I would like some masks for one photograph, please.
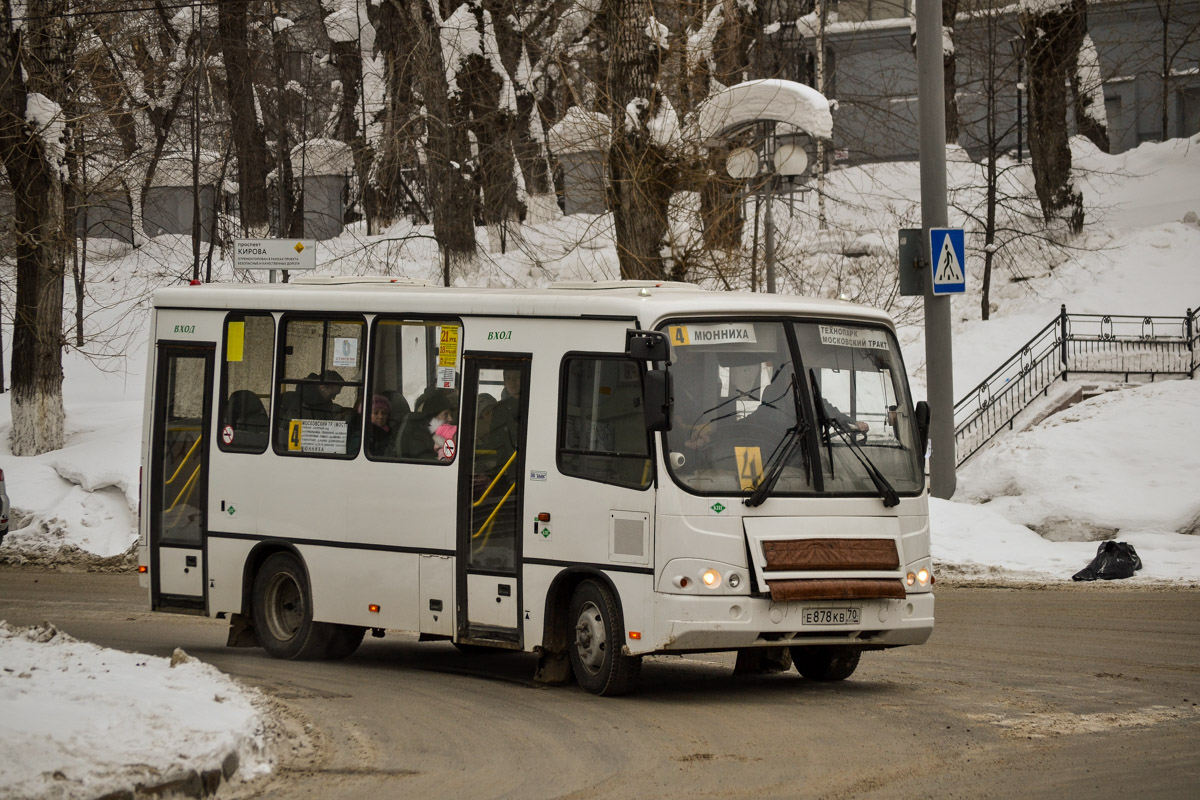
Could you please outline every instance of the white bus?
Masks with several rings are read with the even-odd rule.
[[[934,603],[924,461],[929,408],[912,402],[893,326],[886,313],[846,303],[776,295],[711,292],[672,282],[561,283],[544,290],[447,289],[383,279],[313,277],[286,284],[180,286],[155,293],[144,429],[139,569],[153,609],[230,619],[230,645],[262,646],[274,658],[338,658],[353,653],[367,631],[402,630],[469,649],[502,648],[539,653],[538,678],[549,683],[574,678],[591,693],[620,694],[634,685],[644,655],[737,650],[740,664],[788,656],[810,680],[841,680],[853,673],[862,652],[925,642],[932,632]]]

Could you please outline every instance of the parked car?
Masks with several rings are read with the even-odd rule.
[[[10,502],[6,490],[3,470],[0,468],[0,543],[9,530],[9,524]]]

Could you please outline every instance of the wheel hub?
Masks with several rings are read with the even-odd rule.
[[[581,609],[575,628],[576,653],[583,666],[591,672],[597,672],[602,666],[606,649],[606,636],[603,617],[597,606],[589,601]]]

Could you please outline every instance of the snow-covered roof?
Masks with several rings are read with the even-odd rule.
[[[193,180],[193,157],[191,153],[183,152],[175,152],[163,155],[158,162],[152,181],[152,187],[191,187]],[[220,177],[222,156],[218,152],[201,150],[199,154],[199,167],[198,184],[203,185],[215,184]]]
[[[608,151],[611,122],[607,114],[587,111],[577,106],[571,106],[566,112],[563,118],[549,130],[547,139],[550,149],[557,154],[597,151]]]
[[[832,118],[828,100],[813,88],[793,81],[773,79],[762,79],[736,84],[710,96],[698,106],[689,119],[690,138],[701,144],[711,144],[732,130],[754,122],[771,120],[791,126],[817,138],[830,138],[832,131]]]
[[[310,176],[327,175],[345,175],[353,171],[354,165],[352,151],[349,144],[338,140],[326,138],[306,140],[292,148],[290,156],[293,172]]]

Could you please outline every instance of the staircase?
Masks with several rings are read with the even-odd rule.
[[[1002,365],[954,405],[956,458],[959,467],[1003,431],[1028,427],[1088,397],[1085,392],[1100,393],[1102,385],[1078,387],[1069,382],[1106,376],[1128,383],[1143,383],[1160,378],[1195,378],[1200,359],[1197,347],[1200,310],[1187,309],[1185,316],[1153,316],[1069,314],[1063,304],[1059,314]]]

